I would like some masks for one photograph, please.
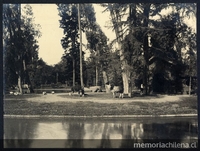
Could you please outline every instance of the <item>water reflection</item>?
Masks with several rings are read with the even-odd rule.
[[[133,142],[146,142],[158,140],[163,142],[163,140],[168,141],[176,138],[176,142],[191,142],[192,139],[197,139],[198,134],[197,129],[197,118],[183,119],[178,118],[168,119],[157,119],[153,118],[149,119],[131,119],[115,120],[103,119],[99,120],[89,119],[26,119],[15,119],[5,118],[4,123],[4,147],[27,147],[34,148],[38,147],[63,148],[78,148],[114,148],[133,147]]]
[[[27,148],[31,145],[32,141],[30,138],[33,138],[33,135],[35,131],[37,128],[37,123],[33,121],[28,121],[21,119],[16,120],[18,121],[11,119],[6,119],[6,121],[4,123],[4,140],[5,138],[4,145],[7,146],[12,146],[14,148],[23,147]]]

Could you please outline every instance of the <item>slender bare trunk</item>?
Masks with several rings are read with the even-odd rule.
[[[104,83],[106,91],[106,93],[110,93],[110,89],[108,85],[105,84],[108,82],[108,78],[106,72],[107,71],[102,71]]]
[[[26,67],[26,63],[24,59],[23,62],[23,69],[24,67],[25,78],[23,78],[27,80],[24,82],[28,82],[27,83],[29,86],[30,93],[34,93],[34,92],[31,81],[30,82],[30,78]],[[26,83],[24,83],[24,84],[25,84]]]
[[[144,69],[144,81],[145,93],[147,96],[148,92],[148,76],[149,66],[149,62],[148,47],[148,40],[147,36],[145,36],[144,41],[144,58],[145,62]]]
[[[80,77],[81,85],[82,89],[84,86],[83,81],[83,77],[82,64],[82,35],[81,28],[80,15],[80,6],[79,5],[81,4],[78,4],[78,22],[79,26],[80,40]]]
[[[98,79],[99,81],[98,77],[98,73],[99,75],[98,70],[98,66],[96,64],[96,86],[98,86]]]
[[[191,95],[191,80],[192,82],[191,77],[190,75],[189,82],[189,95]]]
[[[75,86],[75,59],[73,57],[73,86]]]
[[[102,71],[104,83],[107,83],[108,81],[107,75],[106,71]]]
[[[56,74],[56,82],[58,85],[58,71]]]
[[[18,81],[19,93],[22,94],[23,94],[22,88],[21,75],[21,71],[19,71],[18,74]],[[19,20],[18,27],[19,32],[21,29],[20,25],[21,21],[21,4],[18,4],[18,13],[19,11],[18,18],[18,22]],[[21,60],[20,62],[20,67],[21,69],[18,70],[21,70],[22,68],[21,65]],[[23,57],[19,58],[22,59],[22,58]]]
[[[18,81],[19,93],[22,94],[23,94],[22,87],[21,79],[21,75],[22,74],[18,73]]]
[[[95,48],[96,46],[96,68],[95,66],[96,70],[96,86],[98,86],[99,76],[99,71],[98,67],[99,63],[99,52],[96,44]]]
[[[26,71],[26,67],[25,60],[23,60],[23,65],[24,71]]]
[[[131,79],[129,81],[129,91],[128,96],[131,97],[132,97],[132,85],[133,83]],[[130,77],[131,77],[131,76],[130,75]]]
[[[148,34],[147,32],[144,36],[143,46],[144,48],[144,57],[145,61],[144,72],[144,80],[145,94],[147,95],[149,91],[148,92],[149,86],[148,87],[149,83],[149,45],[148,38]],[[145,4],[144,11],[144,13],[143,11],[145,17],[144,21],[143,25],[144,23],[144,27],[148,27],[149,23],[149,13],[151,4]]]

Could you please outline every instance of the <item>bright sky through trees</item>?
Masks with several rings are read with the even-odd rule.
[[[59,28],[59,22],[60,16],[59,18],[58,13],[57,6],[54,4],[31,4],[33,11],[35,19],[35,23],[41,25],[41,29],[40,30],[42,34],[42,36],[38,39],[39,43],[39,58],[42,58],[47,64],[52,65],[56,64],[57,63],[61,60],[62,55],[64,52],[60,42],[62,37],[63,37],[63,29]],[[101,12],[105,9],[100,6],[95,4],[94,7],[96,14],[97,23],[100,25],[103,31],[109,39],[110,41],[114,39],[115,35],[112,31],[112,29],[109,29],[105,27],[108,23],[109,19],[109,13],[103,13]],[[189,26],[193,27],[196,32],[196,19],[192,18],[188,21],[187,21]],[[83,35],[83,44],[87,44],[85,37],[85,35]],[[83,50],[87,53],[86,57],[88,55],[87,51],[83,46]]]
[[[64,52],[60,42],[62,37],[63,37],[63,29],[59,28],[59,21],[60,17],[58,15],[57,6],[54,4],[32,4],[33,11],[35,19],[35,23],[42,25],[40,30],[42,34],[42,36],[38,39],[39,43],[39,57],[43,59],[47,64],[52,65],[56,64],[57,63],[61,60],[61,57]],[[106,26],[105,28],[106,23],[109,19],[108,17],[108,13],[102,13],[102,12],[104,8],[101,7],[96,5],[95,8],[97,21],[100,25],[110,40],[114,40],[115,36],[112,31],[113,30],[107,30]],[[83,44],[87,44],[85,37],[85,35],[83,35]],[[83,48],[84,51],[88,52],[84,47]]]

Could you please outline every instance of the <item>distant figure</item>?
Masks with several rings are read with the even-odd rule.
[[[119,93],[119,98],[123,98],[124,96],[123,90],[124,92],[124,90],[122,85],[118,86],[111,86],[111,91],[113,94],[113,98],[115,98],[117,93]]]
[[[144,94],[143,93],[143,88],[144,90],[143,85],[144,84],[141,84],[140,89],[141,90],[140,95]]]
[[[77,84],[71,88],[71,92],[73,93],[78,92],[78,93],[80,96],[84,96],[84,86],[83,88],[78,84]]]
[[[123,88],[123,84],[118,83],[120,84],[117,86],[113,85],[115,84],[110,84],[110,82],[106,82],[108,83],[105,83],[105,86],[107,90],[105,91],[111,92],[113,94],[113,98],[115,98],[118,92],[119,96],[119,98],[123,98],[124,96],[124,92],[123,94],[124,89]]]

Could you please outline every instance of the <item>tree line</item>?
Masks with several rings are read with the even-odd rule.
[[[37,43],[37,37],[41,36],[39,29],[39,25],[34,24],[33,19],[33,15],[30,5],[26,5],[24,9],[25,15],[21,15],[21,5],[7,4],[3,5],[3,10],[4,64],[5,85],[9,87],[15,84],[21,85],[26,82],[34,88],[38,87],[42,84],[49,84],[58,82],[73,86],[77,83],[81,84],[80,67],[80,60],[82,60],[83,82],[85,86],[98,85],[104,86],[108,82],[114,85],[123,85],[125,94],[131,94],[132,90],[143,84],[146,95],[152,92],[165,93],[177,93],[182,91],[184,84],[194,87],[196,83],[195,78],[197,75],[197,58],[196,33],[184,22],[184,18],[196,17],[196,4],[190,3],[185,4],[183,3],[130,3],[125,4],[111,3],[105,3],[99,4],[110,16],[110,27],[116,35],[116,39],[109,43],[106,35],[102,30],[96,20],[95,11],[92,4],[79,4],[81,30],[79,30],[78,8],[78,4],[56,4],[60,18],[59,22],[60,26],[63,30],[63,36],[61,42],[64,52],[60,62],[54,66],[47,65],[43,60],[38,58],[38,53],[39,47]],[[80,45],[83,45],[83,50],[88,49],[90,53],[89,59],[85,57],[84,51],[81,59],[80,57]],[[80,42],[80,31],[86,34],[87,43],[85,46]],[[169,13],[161,13],[165,10],[169,10]]]

